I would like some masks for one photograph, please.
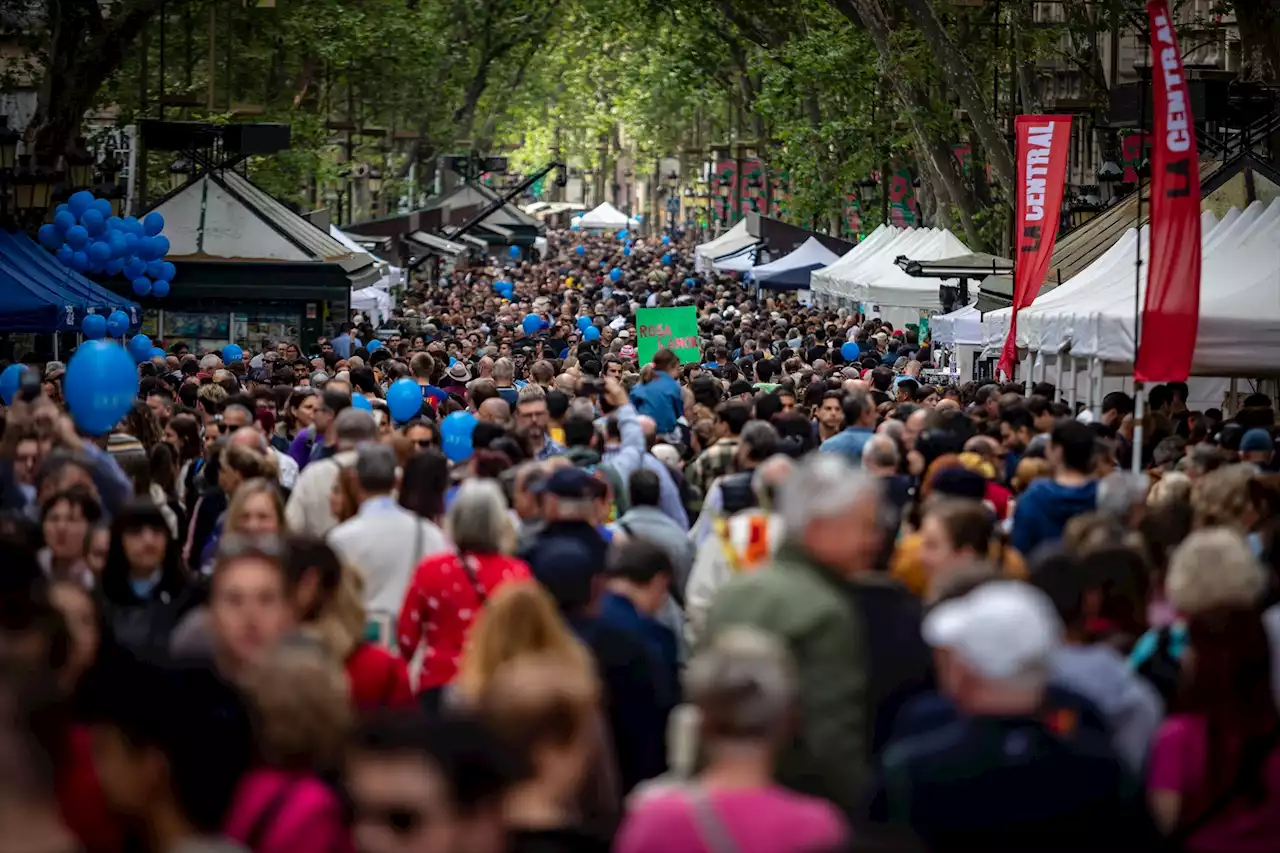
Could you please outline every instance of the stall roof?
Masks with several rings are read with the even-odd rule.
[[[897,258],[895,262],[905,272],[913,277],[946,279],[967,278],[980,278],[993,275],[1012,274],[1014,265],[1009,259],[985,253],[970,253],[938,260],[913,260],[904,256]]]
[[[444,237],[419,230],[408,235],[406,239],[419,255],[423,254],[432,253],[455,257],[468,251],[468,247]]]
[[[116,309],[127,310],[133,325],[139,320],[139,304],[122,297],[64,266],[23,232],[6,232],[0,229],[0,330],[11,332],[49,332],[77,330],[88,311],[105,314]]]

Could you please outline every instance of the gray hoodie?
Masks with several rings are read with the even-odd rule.
[[[1141,779],[1147,754],[1157,728],[1163,717],[1163,703],[1154,688],[1129,668],[1124,658],[1112,648],[1103,644],[1081,646],[1065,645],[1055,652],[1051,665],[1051,675],[1053,683],[1082,695],[1097,706],[1104,715],[1111,728],[1113,744],[1120,757]]]

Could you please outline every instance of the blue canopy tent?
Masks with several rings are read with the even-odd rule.
[[[6,232],[0,229],[0,332],[48,333],[78,331],[85,315],[89,313],[108,314],[119,308],[129,314],[131,327],[137,327],[141,316],[138,304],[120,296],[66,267],[23,232]]]
[[[830,265],[839,259],[838,255],[825,246],[815,238],[811,237],[792,252],[768,264],[753,267],[750,272],[751,279],[759,288],[778,290],[794,290],[807,289],[810,284],[810,276],[813,271]]]

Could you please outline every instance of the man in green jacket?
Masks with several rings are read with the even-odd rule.
[[[799,686],[798,726],[794,737],[778,756],[778,780],[794,790],[827,798],[848,812],[852,812],[867,780],[867,650],[862,619],[848,590],[848,580],[872,567],[882,541],[877,483],[835,454],[809,454],[782,486],[779,502],[786,537],[770,565],[756,573],[735,578],[718,592],[708,616],[707,638],[728,626],[749,625],[772,634],[786,643],[796,663]]]

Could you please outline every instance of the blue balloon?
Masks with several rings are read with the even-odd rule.
[[[153,282],[152,287],[152,296],[156,298],[164,298],[170,293],[170,282],[164,279],[160,279]]]
[[[161,348],[157,347],[153,347],[151,351],[151,358],[158,358],[156,357],[164,358],[166,355],[165,351]]]
[[[617,235],[618,239],[622,240],[626,240],[628,236],[628,232],[627,229],[621,229]]]
[[[82,322],[81,329],[82,334],[89,340],[100,340],[106,335],[107,329],[107,319],[102,315],[96,314],[86,314]]]
[[[51,251],[55,251],[63,242],[63,238],[56,228],[53,224],[44,224],[39,229],[37,233],[37,237],[40,244],[45,248]]]
[[[107,329],[109,336],[116,338],[120,338],[124,336],[128,330],[130,325],[130,319],[128,314],[121,310],[116,310],[111,312],[107,319]]]
[[[353,395],[352,400],[352,407],[366,411],[372,412],[372,406],[368,398],[361,394],[358,393]]]
[[[578,224],[574,224],[572,225],[571,226],[571,230],[574,231],[580,231],[582,227]]]
[[[628,247],[623,249],[623,255],[627,257],[629,257],[632,253],[632,249]]]
[[[414,380],[407,377],[403,377],[392,384],[387,390],[385,398],[393,421],[400,423],[406,422],[417,416],[421,410],[423,403],[422,390]]]
[[[691,277],[684,279],[685,286],[691,287],[696,284],[696,280]]]
[[[123,270],[123,261],[118,258],[113,258],[106,263],[104,268],[106,273],[112,276],[120,275]]]
[[[600,339],[600,331],[596,326],[592,326],[583,331],[583,337],[585,341],[594,341]]]
[[[610,270],[610,278],[613,282],[617,282],[621,280],[623,276],[622,272],[619,268],[615,267]]]
[[[239,345],[233,344],[228,344],[222,351],[221,355],[224,364],[229,365],[243,361],[243,350]]]
[[[125,262],[127,255],[124,235],[117,231],[106,231],[105,241],[111,250],[112,258],[120,261],[121,267]]]
[[[146,216],[142,223],[144,233],[149,236],[154,236],[159,234],[164,228],[165,222],[163,216],[157,212],[153,212]]]
[[[529,335],[533,334],[542,328],[542,320],[540,316],[535,313],[528,313],[524,319],[522,325],[525,334]]]
[[[581,245],[577,246],[575,251],[578,256],[582,256],[585,255],[586,251],[585,247]]]
[[[155,258],[162,258],[170,252],[171,245],[169,239],[163,235],[157,235],[152,238],[155,248]]]
[[[672,258],[669,253],[662,256],[661,260],[664,265],[670,265]]]
[[[102,435],[110,432],[132,407],[138,389],[138,375],[133,358],[117,343],[106,341],[88,341],[78,348],[68,365],[63,384],[63,394],[73,421],[80,431],[89,435]]]
[[[670,241],[669,235],[663,235],[661,239],[662,245],[669,245]]]
[[[366,349],[371,353],[383,346],[382,341],[375,338],[366,345]]]
[[[15,363],[8,366],[0,375],[0,398],[6,406],[11,404],[19,388],[23,372],[26,368],[21,364]]]
[[[449,460],[456,463],[469,459],[473,452],[472,437],[477,421],[474,415],[467,411],[452,412],[445,418],[441,425],[440,431],[443,451]]]
[[[94,196],[89,192],[85,190],[81,190],[71,195],[67,203],[68,209],[77,219],[81,218],[86,210],[90,209],[94,201]]]
[[[154,237],[139,237],[137,242],[136,251],[136,256],[144,261],[150,261],[157,258]]]
[[[577,327],[580,331],[584,331],[592,326],[593,324],[592,318],[588,316],[579,316],[576,322]]]
[[[847,341],[841,347],[841,354],[846,362],[855,362],[859,357],[860,353],[860,349],[857,343],[853,341]]]
[[[162,262],[158,260],[148,262],[146,265],[145,273],[148,277],[154,280],[162,277],[163,267]]]
[[[97,209],[91,207],[84,212],[80,218],[80,223],[86,230],[90,236],[97,236],[105,231],[105,219]]]
[[[119,216],[111,215],[106,219],[106,226],[108,231],[115,231],[122,230],[121,228],[123,221]]]
[[[69,229],[76,225],[76,217],[68,210],[62,210],[55,215],[53,222],[54,228],[64,237]]]
[[[68,205],[65,203],[59,203],[55,208],[55,214],[63,212],[68,210]]]
[[[176,268],[174,264],[168,261],[161,261],[161,274],[158,279],[171,282],[176,276]]]
[[[144,276],[133,279],[132,284],[132,289],[135,294],[140,297],[146,297],[151,293],[152,285],[151,280]]]
[[[88,270],[90,265],[88,255],[82,251],[73,252],[72,260],[70,265],[72,269],[78,272],[84,272]]]
[[[450,356],[449,358],[449,362],[448,366],[450,367],[454,366],[457,362],[457,361],[456,357]]]
[[[142,225],[136,217],[132,216],[128,216],[123,219],[122,226],[124,230],[137,236],[142,236],[143,232]]]
[[[140,363],[150,359],[153,346],[149,337],[143,334],[139,334],[130,338],[127,347],[128,352],[134,357],[135,361]]]
[[[66,243],[71,246],[73,250],[80,250],[88,243],[89,239],[88,231],[82,225],[74,225],[66,231]]]
[[[509,246],[509,256],[513,259],[518,259],[520,256],[520,249],[516,246]]]
[[[106,241],[95,241],[89,245],[88,254],[91,261],[104,265],[112,258],[112,249],[110,244]]]
[[[112,213],[112,206],[110,201],[104,198],[96,198],[93,203],[93,208],[97,210],[105,219],[111,217]]]
[[[123,270],[126,277],[130,279],[138,278],[146,273],[146,262],[135,256],[128,259],[124,266]]]
[[[124,256],[129,257],[136,254],[139,241],[139,237],[131,232],[121,229],[123,235],[125,248]]]
[[[57,249],[55,253],[56,258],[66,267],[72,267],[75,252],[68,246],[64,244]]]

